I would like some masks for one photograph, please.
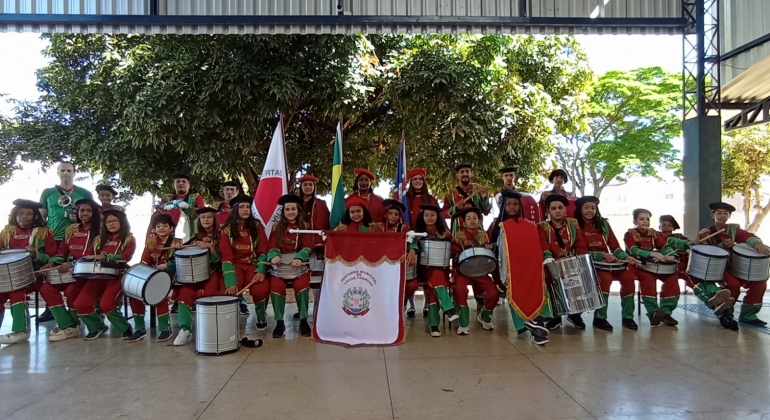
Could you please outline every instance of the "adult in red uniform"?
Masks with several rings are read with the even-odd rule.
[[[576,200],[576,208],[575,219],[577,220],[585,239],[586,244],[594,262],[618,263],[622,261],[631,264],[639,264],[638,260],[629,256],[621,247],[611,227],[606,219],[602,217],[598,207],[600,201],[598,197],[590,196],[585,196]],[[604,306],[594,312],[593,326],[601,330],[612,331],[613,327],[607,320],[607,313],[610,289],[613,280],[618,281],[620,285],[622,323],[623,327],[632,330],[638,330],[638,326],[634,320],[634,309],[635,279],[634,273],[628,267],[619,271],[602,270],[601,265],[596,265],[596,272],[599,278],[601,290],[604,297]]]
[[[560,195],[568,199],[567,211],[566,215],[573,215],[576,209],[575,202],[575,195],[565,190],[564,186],[569,180],[567,173],[562,169],[556,169],[549,174],[549,182],[553,184],[553,189],[545,191],[541,194],[539,203],[542,219],[545,221],[548,215],[546,198],[551,195]]]
[[[533,195],[523,191],[517,190],[516,186],[518,166],[507,166],[500,169],[501,178],[503,182],[503,186],[501,190],[496,190],[493,195],[496,204],[498,208],[498,214],[504,213],[502,192],[507,191],[516,193],[520,195],[521,209],[523,217],[535,223],[542,221],[542,215],[537,201]]]
[[[108,328],[101,320],[94,307],[99,302],[100,312],[106,314],[111,324],[125,340],[133,335],[133,330],[121,313],[117,310],[122,291],[120,278],[110,279],[96,279],[86,280],[86,284],[74,304],[78,315],[88,329],[88,334],[84,339],[89,341],[98,339]],[[131,260],[136,248],[136,243],[130,231],[130,226],[125,214],[121,211],[115,210],[103,212],[103,217],[100,234],[94,242],[93,259],[115,263]]]
[[[384,231],[389,232],[406,232],[410,231],[409,225],[404,222],[403,215],[407,208],[401,203],[395,200],[390,199],[382,201],[385,208]],[[412,279],[407,279],[405,289],[405,300],[411,304],[407,311],[407,316],[411,318],[415,316],[414,295],[419,287],[419,281],[417,275]],[[409,244],[409,249],[406,260],[408,266],[412,267],[416,265],[417,255],[416,257],[417,247],[416,241]],[[427,314],[428,309],[426,304],[424,311]]]
[[[422,209],[421,205],[428,205],[439,206],[438,200],[430,194],[427,182],[427,171],[422,168],[413,168],[407,172],[407,177],[409,184],[406,194],[409,207],[410,221],[414,224]],[[395,193],[393,198],[396,198]]]
[[[545,202],[548,213],[548,221],[544,221],[539,224],[539,233],[544,260],[546,264],[551,261],[588,253],[585,238],[576,219],[567,218],[568,199],[562,195],[554,194],[545,198]],[[580,314],[572,314],[567,317],[575,328],[583,330],[585,325]],[[546,328],[555,329],[561,326],[561,316],[557,316],[546,321]]]
[[[374,223],[378,223],[382,222],[384,213],[383,198],[373,193],[373,184],[376,180],[375,175],[369,170],[361,168],[357,168],[354,172],[355,176],[355,181],[352,194],[346,198],[346,207],[348,202],[355,197],[361,198],[366,202],[366,206],[371,216]]]
[[[182,173],[174,173],[172,177],[174,189],[174,194],[167,194],[162,197],[159,204],[160,209],[155,212],[152,217],[162,213],[171,215],[175,224],[177,224],[181,218],[181,212],[187,216],[187,226],[185,226],[191,237],[194,233],[194,225],[196,217],[196,210],[205,207],[205,203],[203,197],[197,193],[191,193],[191,179],[189,175]],[[176,203],[175,207],[169,210],[165,210],[166,204]],[[153,225],[148,227],[147,237],[153,233]]]
[[[220,203],[216,211],[217,228],[220,228],[227,223],[231,210],[229,203],[235,197],[242,193],[241,183],[235,181],[228,181],[223,184],[223,193],[224,201]]]
[[[100,207],[95,201],[88,199],[81,199],[76,202],[76,218],[77,224],[70,225],[65,232],[64,238],[60,244],[57,252],[43,268],[52,267],[58,265],[58,272],[62,274],[71,273],[73,266],[73,261],[83,257],[93,255],[93,244],[100,232],[101,218]],[[76,300],[86,283],[84,280],[77,280],[67,284],[53,284],[46,282],[41,285],[40,294],[46,302],[52,313],[57,323],[57,327],[52,330],[49,336],[49,341],[55,342],[79,336],[78,317],[74,305]],[[66,297],[69,309],[65,309],[62,297],[62,291]]]
[[[279,198],[278,204],[283,206],[281,217],[270,237],[268,247],[267,260],[274,265],[280,265],[282,261],[282,254],[296,254],[290,263],[291,267],[300,268],[309,261],[312,243],[312,235],[292,233],[289,231],[297,229],[304,230],[308,228],[304,220],[304,215],[301,207],[302,199],[294,194],[287,194]],[[271,296],[276,324],[272,334],[274,338],[284,337],[285,329],[284,317],[287,287],[289,280],[294,291],[299,311],[300,327],[300,335],[308,338],[311,334],[311,329],[307,320],[309,303],[309,289],[311,272],[307,271],[295,279],[285,279],[273,274],[269,274]]]
[[[18,199],[13,202],[14,207],[9,218],[9,223],[0,233],[0,249],[23,249],[31,253],[34,268],[38,269],[49,262],[50,257],[56,253],[57,246],[51,231],[46,225],[40,211],[42,207],[40,203],[29,200]],[[9,292],[0,293],[0,309],[4,308],[5,302],[9,300],[11,304],[12,326],[12,333],[0,335],[0,344],[13,344],[29,340],[29,329],[26,306],[26,290],[34,290],[38,285],[33,283],[30,287]]]
[[[267,265],[258,263],[267,261],[268,240],[263,227],[254,217],[252,210],[252,198],[244,195],[240,195],[229,202],[233,210],[230,214],[228,222],[220,231],[219,249],[222,260],[223,275],[227,294],[233,295],[250,283],[249,292],[254,302],[257,317],[256,326],[257,330],[262,331],[267,328],[266,313],[267,302],[270,292],[270,285],[266,278]]]
[[[303,202],[301,207],[304,214],[304,219],[310,230],[329,230],[330,212],[325,201],[316,196],[316,185],[319,180],[311,174],[306,174],[299,179],[301,196]],[[310,269],[322,273],[315,264],[314,261],[323,261],[325,244],[321,235],[312,235],[311,260],[311,265]],[[311,290],[313,297],[313,301],[316,308],[320,297],[320,285],[315,286],[311,285]],[[299,319],[299,312],[294,314],[294,319]],[[316,273],[311,275],[320,275]]]

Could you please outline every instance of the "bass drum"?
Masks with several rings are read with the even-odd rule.
[[[691,247],[691,254],[687,266],[686,273],[690,276],[705,281],[722,281],[724,276],[724,272],[727,266],[729,252],[724,249],[710,245],[695,245]]]
[[[220,355],[238,351],[240,346],[240,333],[238,308],[239,298],[235,296],[218,295],[199,298],[195,301],[196,309],[195,342],[197,354],[206,355]]]
[[[732,246],[732,255],[730,261],[730,272],[739,279],[747,281],[767,281],[770,270],[770,256],[757,253],[749,244],[739,243]]]
[[[171,278],[166,272],[150,266],[142,264],[138,264],[130,268],[122,278],[121,285],[123,293],[132,298],[142,301],[147,305],[157,305],[168,297],[171,287]]]

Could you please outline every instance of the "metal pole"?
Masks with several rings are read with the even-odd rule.
[[[696,47],[697,59],[696,80],[697,86],[696,111],[698,116],[705,116],[709,112],[706,108],[705,75],[705,0],[696,0]]]

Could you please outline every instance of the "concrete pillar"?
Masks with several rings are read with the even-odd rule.
[[[709,202],[721,201],[722,194],[721,183],[721,119],[716,116],[699,116],[683,121],[684,151],[683,166],[685,206],[683,226],[685,236],[694,237],[699,230],[711,224],[710,211],[708,207]]]

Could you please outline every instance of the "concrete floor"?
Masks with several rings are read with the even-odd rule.
[[[54,322],[43,324],[28,343],[0,347],[0,419],[299,419],[579,419],[698,420],[770,418],[770,334],[744,327],[738,334],[719,328],[715,318],[679,310],[674,315],[680,322],[679,328],[659,327],[651,330],[647,321],[640,322],[640,331],[633,332],[620,329],[618,297],[611,297],[611,321],[617,329],[612,333],[591,330],[580,332],[569,326],[553,333],[548,347],[536,347],[527,334],[518,337],[512,327],[507,309],[495,310],[495,332],[484,331],[475,320],[471,325],[471,336],[461,337],[446,329],[442,338],[430,338],[423,318],[407,319],[407,341],[399,347],[348,349],[314,342],[298,336],[298,324],[290,322],[286,339],[273,339],[266,330],[265,346],[219,357],[195,356],[193,343],[177,348],[149,337],[135,345],[122,342],[114,331],[91,343],[76,338],[57,343],[47,343],[48,329],[54,327]],[[7,313],[2,332],[10,330],[10,317]],[[248,332],[253,335],[253,315],[248,318]],[[697,303],[690,294],[679,303]]]

